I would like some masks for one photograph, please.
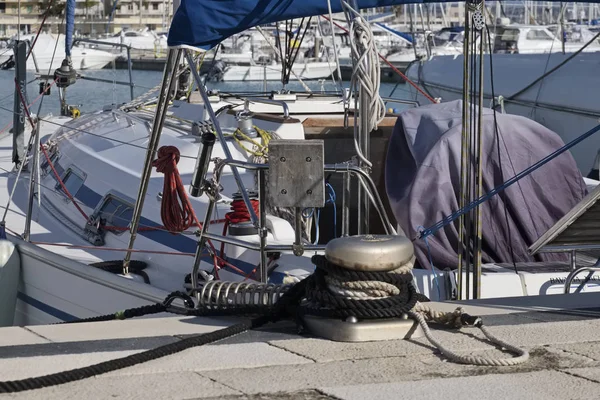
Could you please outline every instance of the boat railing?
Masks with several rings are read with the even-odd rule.
[[[108,42],[99,40],[88,39],[82,38],[78,38],[73,40],[73,46],[77,43],[85,43],[110,46],[122,48],[126,49],[127,57],[127,66],[129,78],[129,83],[120,81],[115,81],[97,78],[86,77],[82,77],[82,79],[100,82],[108,83],[112,83],[121,85],[125,85],[130,87],[130,96],[132,101],[134,98],[134,88],[135,86],[133,82],[132,71],[131,46],[125,44],[119,43]]]
[[[600,263],[598,262],[593,266],[588,266],[580,267],[572,271],[568,275],[565,280],[564,290],[564,294],[570,294],[571,285],[576,276],[583,272],[590,272],[587,278],[582,282],[578,291],[587,283],[591,280],[594,272],[600,272]]]
[[[244,109],[245,111],[249,111],[249,105],[251,102],[254,103],[259,103],[282,106],[283,110],[284,118],[289,118],[289,108],[286,102],[281,100],[276,100],[256,97],[251,99],[246,98],[244,104]]]

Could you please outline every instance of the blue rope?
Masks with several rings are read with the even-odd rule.
[[[315,242],[312,244],[316,245],[319,243],[320,233],[319,223],[320,219],[320,209],[317,209],[316,213],[315,230],[316,230],[315,237],[316,235]]]
[[[327,183],[326,182],[326,186],[329,191],[328,192],[329,199],[327,201],[326,199],[326,204],[332,204],[333,206],[334,231],[334,238],[337,237],[337,217],[336,198],[336,194],[331,184]]]
[[[440,289],[438,277],[432,258],[431,250],[426,236],[424,238],[427,250],[429,262],[430,262],[431,268],[433,272],[435,284],[436,284],[438,295],[438,299],[440,300],[442,299],[441,294],[441,289]],[[425,229],[423,228],[425,227],[421,226],[416,229]]]
[[[597,126],[588,131],[531,166],[509,179],[505,182],[466,206],[462,209],[460,209],[428,228],[420,232],[417,236],[418,240],[434,234],[441,229],[448,225],[461,216],[467,213],[497,194],[552,160],[597,132],[600,131],[600,125]]]

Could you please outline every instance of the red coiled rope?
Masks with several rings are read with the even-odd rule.
[[[180,152],[175,146],[161,146],[158,151],[158,158],[151,164],[156,167],[157,171],[164,174],[164,182],[163,195],[161,205],[161,217],[163,224],[168,231],[174,234],[184,231],[193,225],[201,226],[188,197],[180,176],[177,165],[180,159]]]
[[[251,221],[250,213],[243,200],[234,200],[231,204],[232,211],[225,215],[225,221],[223,229],[223,236],[226,236],[228,229],[228,225],[244,222]],[[254,211],[257,216],[259,215],[259,200],[251,199],[251,204]],[[220,248],[220,257],[223,261],[225,258],[225,254],[224,250],[225,244],[223,241]]]
[[[231,211],[224,216],[228,223],[237,223],[246,222],[251,220],[250,213],[247,208],[243,200],[233,200],[231,206]],[[254,211],[257,216],[259,215],[259,201],[255,199],[251,199],[251,204]]]

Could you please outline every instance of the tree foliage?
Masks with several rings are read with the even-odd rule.
[[[56,0],[40,0],[38,5],[40,12],[40,16],[42,19],[47,12],[49,16],[59,16],[63,15],[66,5],[66,1]]]

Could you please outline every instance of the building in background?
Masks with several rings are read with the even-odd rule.
[[[115,33],[125,29],[140,29],[147,28],[160,31],[167,29],[172,15],[172,0],[76,0],[76,11],[75,28],[77,33],[81,35],[99,35],[107,33]],[[63,31],[62,23],[65,0],[5,0],[0,3],[0,36],[7,37],[14,36],[17,32],[20,18],[21,33],[36,32],[41,25],[45,12],[49,9],[49,14],[44,25],[46,30],[54,32]]]

